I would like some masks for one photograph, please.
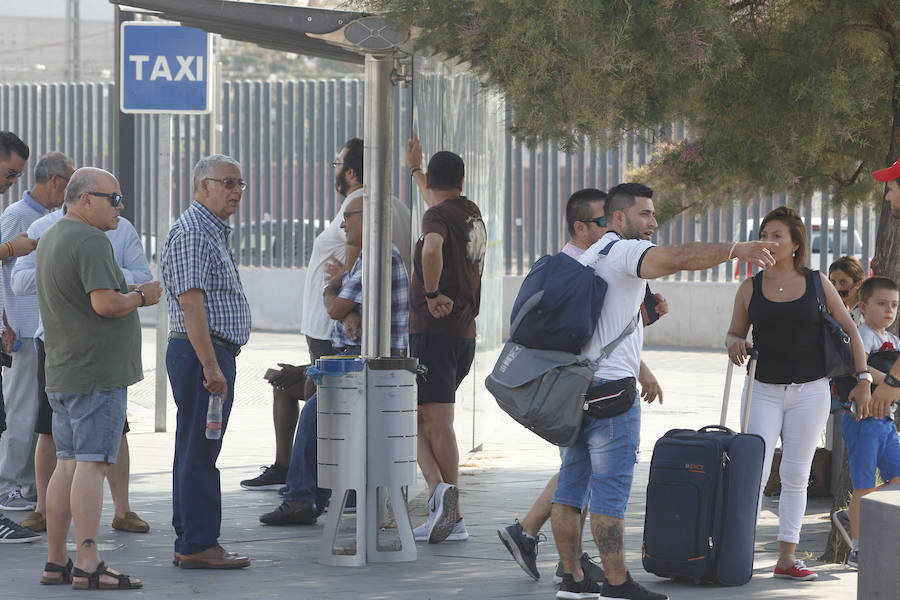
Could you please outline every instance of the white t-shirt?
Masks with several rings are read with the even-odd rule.
[[[858,325],[858,329],[865,351],[869,354],[879,351],[885,343],[890,343],[894,348],[884,348],[887,349],[900,350],[900,338],[886,330],[883,337],[867,324]]]
[[[607,282],[608,286],[598,324],[589,342],[582,350],[582,354],[592,360],[596,360],[605,346],[620,336],[638,313],[646,291],[646,281],[638,277],[638,269],[647,251],[655,246],[652,242],[641,239],[624,240],[616,232],[609,232],[584,252],[579,260],[583,264],[594,268],[595,272]],[[638,376],[640,364],[640,355],[643,342],[643,324],[639,318],[638,325],[632,333],[619,343],[610,356],[601,362],[595,373],[595,377],[612,380]],[[605,257],[599,253],[612,241],[616,242]]]

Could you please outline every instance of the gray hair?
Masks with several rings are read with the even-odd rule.
[[[75,171],[70,179],[65,191],[65,204],[71,204],[76,203],[83,193],[91,191],[92,188],[96,187],[100,175],[105,173],[112,176],[112,174],[98,168],[88,167],[84,167]]]
[[[214,177],[215,167],[220,164],[229,164],[241,170],[241,164],[233,158],[229,156],[221,154],[214,154],[204,158],[197,162],[192,171],[193,190],[194,194],[198,191],[200,183],[203,179]]]
[[[68,156],[61,152],[54,151],[43,155],[38,161],[34,170],[35,182],[40,184],[49,182],[52,177],[56,175],[64,177],[68,166],[74,164]]]

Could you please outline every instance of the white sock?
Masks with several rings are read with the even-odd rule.
[[[529,540],[533,540],[536,538],[523,530],[523,536],[527,538]]]
[[[856,540],[851,540],[851,550],[854,551],[858,551],[859,549],[859,543],[858,539],[854,539]]]

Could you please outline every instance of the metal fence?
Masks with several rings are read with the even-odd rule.
[[[233,245],[236,258],[242,266],[303,267],[307,262],[314,239],[335,212],[339,198],[334,189],[333,157],[348,138],[363,135],[363,80],[350,78],[282,81],[222,81],[215,133],[210,127],[210,116],[172,116],[173,218],[182,212],[191,200],[190,171],[198,159],[209,154],[214,132],[218,151],[232,155],[243,164],[249,187],[234,223]],[[579,151],[565,154],[549,143],[529,149],[506,132],[504,153],[484,157],[504,166],[505,196],[503,211],[503,268],[507,274],[524,274],[540,255],[557,252],[567,239],[564,215],[565,201],[574,190],[589,186],[606,190],[624,180],[628,167],[647,163],[654,148],[627,134],[615,148],[604,148],[585,139]],[[13,130],[28,143],[35,157],[52,150],[64,151],[79,165],[92,165],[112,170],[116,97],[112,83],[0,84],[0,128]],[[858,255],[867,269],[874,250],[876,213],[866,206],[843,212],[831,208],[826,194],[800,205],[785,197],[759,199],[753,203],[713,209],[702,214],[683,214],[662,225],[655,238],[661,244],[749,239],[768,209],[790,203],[804,216],[811,242],[810,265],[825,269],[832,258],[848,252]],[[155,201],[161,193],[156,175],[160,120],[169,116],[145,115],[136,117],[135,172],[134,224],[143,237],[147,254],[152,259],[156,252]],[[412,128],[412,90],[396,88],[394,122],[394,193],[410,207],[411,183],[405,170],[404,149]],[[731,265],[703,271],[676,274],[674,279],[725,281],[749,274]],[[4,208],[33,183],[30,169],[1,201]],[[426,102],[416,108],[420,124],[433,120],[427,111],[441,111]],[[676,139],[684,135],[683,125],[675,124],[671,130]]]
[[[569,153],[563,152],[547,142],[530,149],[506,132],[507,169],[506,176],[504,262],[507,275],[524,275],[539,256],[558,252],[568,239],[565,218],[566,199],[576,190],[591,187],[607,190],[625,180],[629,168],[646,164],[653,154],[653,145],[636,139],[634,134],[625,134],[617,146],[607,148],[583,139],[579,150]],[[653,239],[656,243],[666,245],[694,242],[718,242],[754,239],[764,215],[777,206],[788,205],[796,209],[805,221],[810,246],[807,264],[816,269],[826,270],[833,259],[845,254],[857,255],[868,272],[874,251],[878,212],[866,205],[852,209],[831,207],[827,190],[804,202],[796,201],[785,195],[760,197],[749,203],[736,203],[698,213],[683,213],[662,224]],[[730,281],[756,273],[756,268],[730,263],[703,271],[682,272],[666,278],[675,280]],[[671,130],[675,140],[685,136],[684,126],[676,123]]]

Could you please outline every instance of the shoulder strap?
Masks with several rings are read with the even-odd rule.
[[[815,288],[816,295],[820,309],[826,309],[827,307],[823,285],[821,281],[820,271],[817,270],[812,272],[813,284]]]
[[[641,318],[641,313],[639,311],[618,337],[609,343],[602,349],[599,357],[594,361],[595,365],[608,358],[618,345],[627,337],[636,330]]]

